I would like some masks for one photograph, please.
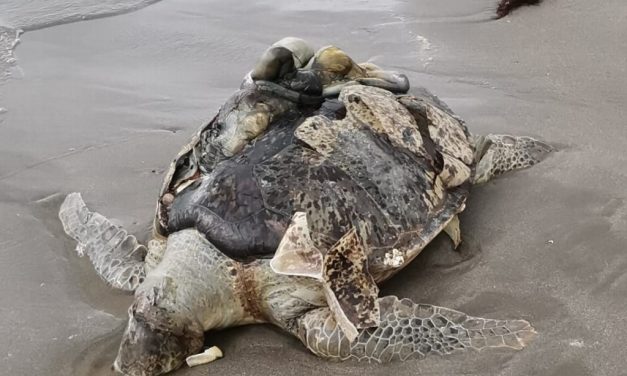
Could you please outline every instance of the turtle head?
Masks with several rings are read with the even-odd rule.
[[[202,330],[198,330],[196,326],[178,322],[167,318],[164,310],[153,306],[146,310],[134,303],[129,310],[129,321],[122,340],[117,357],[113,366],[116,371],[129,376],[157,376],[173,371],[182,365],[188,356],[198,353],[202,348],[204,338]]]

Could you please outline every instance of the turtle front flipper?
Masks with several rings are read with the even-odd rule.
[[[380,311],[380,322],[377,327],[362,329],[354,341],[349,340],[339,326],[328,308],[315,309],[297,319],[292,331],[315,355],[334,360],[344,360],[351,359],[373,361],[381,363],[396,360],[405,360],[412,357],[423,357],[430,353],[444,355],[468,349],[479,350],[486,348],[507,348],[517,350],[524,348],[533,338],[536,332],[526,320],[498,320],[472,317],[458,311],[432,305],[416,304],[407,299],[400,300],[393,295],[378,299]]]
[[[526,168],[535,165],[544,159],[554,148],[548,144],[530,137],[505,135],[495,135],[491,134],[486,136],[480,136],[475,138],[475,159],[477,163],[473,182],[477,184],[486,182],[493,178],[506,172]]]
[[[147,252],[146,248],[137,242],[136,238],[121,227],[114,224],[107,218],[98,213],[92,212],[87,208],[79,193],[70,193],[60,207],[59,217],[67,234],[78,242],[77,251],[80,256],[87,254],[99,276],[108,284],[115,288],[132,292],[142,283],[145,277],[144,259]]]

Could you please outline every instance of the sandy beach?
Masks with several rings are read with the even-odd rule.
[[[78,258],[56,215],[65,194],[79,190],[90,207],[116,220],[144,241],[149,234],[157,194],[168,162],[201,124],[209,120],[267,46],[286,35],[300,36],[316,47],[335,43],[357,59],[407,73],[413,86],[426,86],[461,116],[474,134],[503,133],[534,136],[556,145],[560,150],[539,165],[475,188],[462,218],[462,252],[454,254],[446,237],[438,237],[409,267],[385,285],[382,292],[460,310],[478,317],[525,318],[537,329],[537,337],[524,351],[482,351],[389,364],[331,363],[314,357],[294,338],[268,325],[250,326],[207,334],[206,343],[222,347],[226,358],[206,366],[178,371],[175,375],[527,375],[627,375],[625,350],[627,299],[627,3],[623,1],[546,0],[541,6],[524,8],[501,20],[491,20],[495,1],[419,0],[349,1],[242,1],[163,0],[134,12],[26,31],[14,53],[17,59],[10,78],[0,79],[0,268],[0,356],[3,375],[110,375],[132,297],[106,288],[86,259]]]

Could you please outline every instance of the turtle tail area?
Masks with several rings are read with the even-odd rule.
[[[107,218],[98,213],[92,212],[87,208],[79,193],[71,193],[66,198],[59,209],[59,217],[67,234],[78,242],[76,250],[80,256],[87,254],[96,271],[103,280],[112,287],[126,291],[134,291],[139,284],[143,282],[145,276],[144,261],[146,254],[146,249],[143,245],[139,244],[134,236],[129,234],[121,227],[114,224]]]
[[[548,144],[530,137],[505,135],[495,135],[491,134],[486,136],[480,136],[475,138],[475,161],[477,162],[475,171],[474,180],[475,184],[485,183],[495,177],[507,172],[527,168],[540,162],[556,149]]]
[[[309,349],[315,354],[322,357],[339,360],[353,359],[371,361],[382,363],[397,360],[404,360],[414,357],[423,357],[431,353],[444,355],[469,349],[480,350],[487,348],[504,348],[519,350],[525,347],[534,337],[536,332],[526,320],[497,320],[472,317],[458,311],[431,305],[416,304],[407,299],[400,300],[393,295],[379,299],[381,321],[377,327],[362,329],[355,341],[349,341],[335,322],[327,308],[313,310],[298,320],[297,334]]]

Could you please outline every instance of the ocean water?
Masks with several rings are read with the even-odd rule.
[[[143,7],[159,0],[128,0],[124,1],[114,0],[3,0],[0,4],[0,21],[8,26],[25,30],[34,30],[49,26],[123,13]]]

